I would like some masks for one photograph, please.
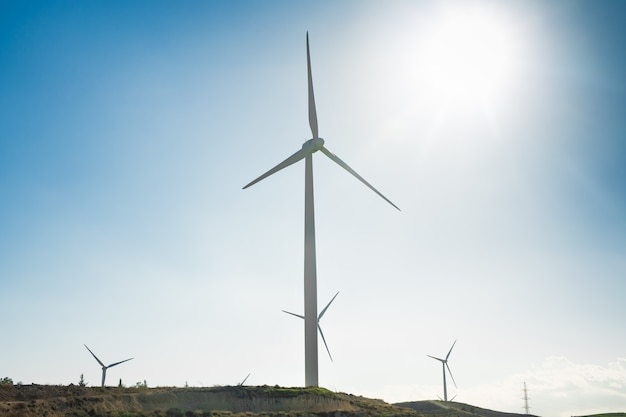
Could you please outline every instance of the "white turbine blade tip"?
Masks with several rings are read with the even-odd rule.
[[[290,312],[285,310],[280,310],[283,312],[290,315],[303,319],[306,318],[302,315]]]
[[[120,364],[131,360],[135,358],[130,358],[125,360],[124,360],[108,365],[107,368],[111,368],[112,367]]]
[[[395,208],[399,211],[401,211],[400,208],[393,203],[386,197],[370,184],[362,177],[351,168],[342,160],[323,146],[320,150],[327,156],[351,174],[369,188],[377,194]]]
[[[306,155],[311,151],[300,149],[282,162],[277,165],[268,171],[249,183],[242,188],[245,189],[251,186],[275,173],[293,164],[306,157]]]
[[[456,388],[457,386],[453,376],[449,366],[446,362],[445,364],[448,370],[448,372],[450,375],[450,376],[452,379],[455,386]]]
[[[313,90],[312,75],[310,55],[309,41],[308,30],[306,37],[307,55],[307,62],[308,84],[308,99],[309,121],[310,126],[313,138],[318,138],[318,127],[314,94]]]
[[[243,386],[243,385],[247,380],[251,374],[249,373],[239,385],[239,386]]]
[[[455,340],[448,353],[446,356],[446,362],[448,358],[450,356],[451,352],[455,345],[457,341],[458,340]]]
[[[337,296],[339,293],[338,291],[325,307],[318,316],[318,322],[322,318],[326,311]]]
[[[318,329],[321,336],[326,349],[328,354],[331,361],[332,363],[333,361],[333,359],[329,349],[323,333],[321,327],[318,322]]]
[[[87,348],[87,349],[92,355],[101,366],[103,367],[105,366],[101,360],[90,350],[86,344],[83,345]]]

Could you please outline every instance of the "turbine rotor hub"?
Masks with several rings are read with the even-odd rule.
[[[321,149],[325,143],[324,139],[317,137],[319,138],[314,138],[307,141],[303,144],[302,149],[307,150],[311,152],[315,152]]]

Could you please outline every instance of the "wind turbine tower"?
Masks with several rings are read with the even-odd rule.
[[[338,157],[332,153],[324,146],[326,141],[318,136],[318,126],[312,79],[308,32],[306,38],[307,54],[308,92],[308,109],[309,123],[312,134],[312,139],[307,140],[298,151],[262,175],[243,187],[245,189],[281,170],[305,158],[305,216],[304,273],[305,367],[305,380],[306,386],[318,387],[318,344],[317,337],[318,327],[315,237],[313,178],[312,156],[315,152],[320,151],[359,180],[395,208],[400,209],[384,196]]]
[[[456,339],[446,356],[445,359],[438,358],[430,355],[426,355],[432,358],[441,362],[442,363],[443,377],[443,379],[444,401],[448,402],[447,396],[446,373],[446,368],[447,368],[451,378],[456,388],[456,384],[448,364],[448,359],[455,344],[456,344]]]
[[[102,368],[102,375],[101,386],[104,387],[105,385],[106,372],[108,368],[110,368],[125,362],[132,360],[133,358],[126,359],[115,363],[110,364],[105,366],[101,360],[86,346],[88,345],[84,345],[87,349],[101,366]]]

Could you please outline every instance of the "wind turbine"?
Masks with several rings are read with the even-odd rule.
[[[332,363],[333,360],[326,341],[322,330],[319,322],[323,316],[330,305],[334,300],[339,293],[338,291],[335,295],[325,307],[318,316],[317,322],[317,326],[320,334]],[[298,317],[305,320],[305,316],[300,315],[295,313],[289,312],[285,310],[281,310],[284,312],[291,315]]]
[[[133,358],[126,359],[106,366],[103,363],[87,346],[88,345],[84,345],[87,349],[101,366],[102,368],[102,377],[101,386],[104,387],[105,385],[106,372],[108,368],[110,368],[125,362],[132,360]]]
[[[324,146],[325,142],[318,134],[318,127],[312,80],[308,33],[306,38],[307,54],[308,92],[308,103],[309,123],[313,138],[306,141],[298,151],[242,188],[245,189],[275,173],[305,158],[305,243],[304,266],[305,340],[305,378],[306,386],[318,386],[318,352],[317,333],[318,325],[317,302],[316,273],[315,238],[314,211],[313,182],[312,153],[320,151],[351,174],[394,207],[400,209],[365,180],[338,157],[332,153]]]
[[[447,368],[449,372],[455,386],[456,388],[456,384],[448,364],[448,359],[453,348],[456,342],[456,339],[453,344],[445,358],[445,359],[438,358],[430,355],[426,355],[441,362],[442,363],[443,373],[443,379],[444,397],[444,401],[448,401],[447,398],[446,374],[446,368]]]

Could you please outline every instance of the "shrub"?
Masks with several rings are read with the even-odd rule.
[[[2,377],[4,378],[0,378],[0,385],[3,386],[13,386],[13,381],[11,378],[7,377]]]
[[[166,416],[169,417],[184,417],[184,413],[181,409],[177,408],[171,408],[166,411]]]

